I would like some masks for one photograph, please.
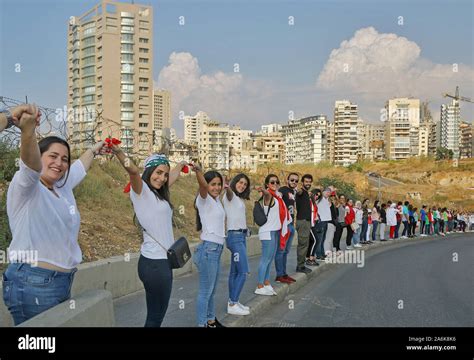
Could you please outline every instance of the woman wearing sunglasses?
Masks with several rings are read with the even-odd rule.
[[[263,200],[263,208],[266,215],[267,213],[267,221],[259,230],[259,235],[262,245],[262,253],[258,270],[258,284],[255,293],[259,295],[277,295],[270,283],[270,269],[276,253],[277,247],[284,249],[290,233],[288,229],[290,222],[290,216],[287,208],[278,190],[280,182],[277,176],[273,174],[269,174],[265,179],[265,188],[257,188],[258,191],[262,193],[262,197],[259,201]]]

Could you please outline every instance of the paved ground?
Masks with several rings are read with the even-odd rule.
[[[254,326],[314,327],[355,326],[367,327],[388,326],[413,327],[443,327],[474,326],[474,233],[454,235],[443,238],[437,238],[431,241],[388,250],[367,257],[363,268],[358,268],[354,265],[339,265],[338,269],[324,272],[298,291],[288,295],[284,301],[271,307],[265,314],[261,314],[254,322]]]
[[[473,282],[472,268],[474,252],[474,234],[470,232],[469,236],[455,235],[450,237],[435,239],[429,243],[425,242],[367,257],[363,268],[358,268],[353,265],[330,265],[336,268],[322,273],[315,277],[301,289],[290,295],[280,304],[263,305],[265,314],[255,316],[254,326],[411,326],[412,322],[420,326],[435,326],[445,324],[457,326],[458,322],[472,326]],[[190,274],[174,279],[172,295],[163,326],[172,327],[196,326],[196,302],[198,287],[198,273]],[[114,300],[117,327],[142,327],[146,317],[146,308],[144,290]],[[216,296],[216,309],[218,319],[222,319],[226,313],[228,294],[227,280],[229,271],[229,265],[223,265]],[[249,259],[251,272],[241,295],[241,302],[245,304],[262,297],[254,294],[259,256]],[[290,254],[288,268],[290,274],[295,271],[297,249],[293,248]],[[457,263],[452,263],[452,254],[455,250],[460,255]],[[397,310],[398,300],[403,300],[405,311]],[[275,271],[273,266],[271,280],[275,278]],[[294,305],[294,309],[289,310],[289,304]],[[471,318],[465,314],[470,309]],[[464,313],[464,319],[459,318]]]

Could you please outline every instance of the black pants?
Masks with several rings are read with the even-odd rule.
[[[333,245],[336,249],[338,252],[340,249],[340,240],[342,236],[343,230],[346,226],[346,224],[344,223],[336,223],[336,229],[333,241]]]
[[[347,232],[346,241],[346,246],[351,246],[352,244],[352,240],[354,232],[351,226],[350,225],[346,225]]]
[[[173,275],[168,259],[150,259],[141,255],[138,264],[138,272],[140,280],[143,282],[146,294],[147,315],[145,327],[160,327],[166,313],[171,295]]]

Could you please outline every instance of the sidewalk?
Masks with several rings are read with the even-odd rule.
[[[327,264],[319,260],[320,266],[312,267],[313,272],[307,276],[301,273],[295,273],[296,265],[296,247],[292,247],[288,259],[287,272],[298,281],[290,286],[274,282],[275,272],[274,261],[272,265],[270,279],[278,295],[274,296],[267,296],[255,295],[257,272],[260,256],[254,256],[249,259],[250,274],[247,279],[240,297],[240,303],[251,307],[251,313],[247,316],[239,316],[227,315],[228,285],[229,264],[221,264],[221,272],[219,278],[219,282],[215,297],[216,311],[217,318],[226,326],[249,326],[251,319],[260,313],[267,310],[270,305],[278,303],[284,300],[288,293],[293,293],[313,279],[322,272],[337,266],[343,266],[336,264]],[[164,327],[196,327],[196,303],[198,288],[198,271],[174,279],[172,292],[168,310],[162,325]],[[117,327],[143,327],[146,319],[146,309],[145,292],[143,290],[119,298],[114,301],[115,318]],[[415,242],[428,241],[443,238],[438,236],[418,237],[414,238],[391,240],[383,242],[377,241],[371,245],[364,245],[360,250],[366,251],[368,256],[392,247],[408,245]],[[341,241],[341,249],[345,251],[345,241]],[[226,251],[223,255],[230,256]]]

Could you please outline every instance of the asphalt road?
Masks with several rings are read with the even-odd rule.
[[[431,241],[389,249],[379,253],[365,256],[365,265],[359,268],[354,264],[339,264],[336,269],[323,273],[301,289],[290,295],[280,304],[276,304],[258,318],[252,326],[267,327],[437,327],[474,327],[474,233],[451,235],[445,238],[436,238]]]
[[[403,183],[394,180],[382,177],[380,179],[380,186],[382,187],[391,186],[395,186],[400,185]],[[370,185],[376,188],[378,187],[379,181],[377,177],[371,176],[368,175],[367,178],[369,182]]]

